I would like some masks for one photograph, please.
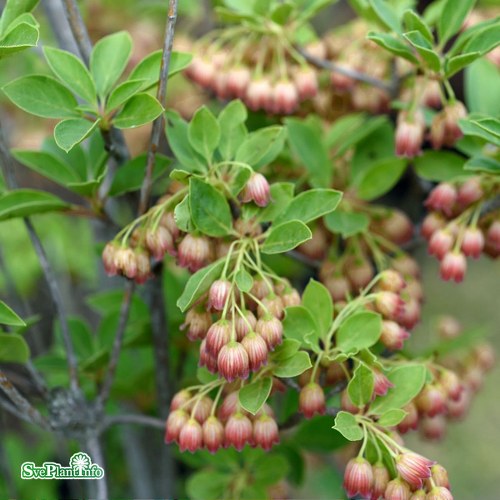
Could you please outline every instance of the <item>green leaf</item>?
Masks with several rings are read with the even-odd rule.
[[[189,195],[186,195],[182,201],[175,206],[174,213],[174,217],[176,224],[181,231],[189,232],[195,230],[195,228],[191,217],[191,213],[189,205]]]
[[[372,398],[374,386],[374,376],[372,370],[363,364],[359,364],[355,370],[354,375],[350,381],[347,388],[348,394],[351,400],[356,406],[361,407],[367,404]]]
[[[121,129],[132,128],[144,125],[156,119],[163,111],[163,107],[155,97],[145,93],[141,93],[133,96],[126,102],[122,110],[114,117],[112,122],[114,126]]]
[[[44,47],[44,53],[50,68],[56,76],[65,85],[71,90],[88,102],[92,104],[96,104],[96,91],[94,83],[88,70],[81,60],[71,53],[66,51],[50,47]]]
[[[354,212],[350,212],[339,210],[326,215],[324,221],[327,228],[335,234],[341,234],[345,239],[356,234],[364,232],[367,230],[370,220],[366,214]]]
[[[289,465],[287,460],[283,455],[275,453],[267,454],[257,460],[254,467],[252,474],[254,478],[255,484],[261,487],[267,487],[277,483],[285,477],[289,470]],[[253,496],[245,497],[249,500],[254,500],[257,498],[265,498],[260,495],[258,496]]]
[[[335,424],[333,428],[343,435],[347,440],[352,441],[358,441],[362,439],[364,435],[363,431],[356,420],[356,417],[352,414],[348,412],[344,411],[340,411],[337,415],[335,419]]]
[[[146,84],[146,89],[156,84],[159,80],[162,55],[163,51],[161,49],[150,54],[137,64],[130,74],[128,80],[145,80]],[[168,76],[170,77],[185,69],[190,63],[192,59],[192,54],[174,51],[171,53]]]
[[[249,412],[254,415],[258,412],[267,400],[270,394],[272,386],[272,377],[265,377],[242,387],[239,391],[239,401],[242,407]]]
[[[385,427],[393,427],[397,425],[404,419],[407,414],[407,412],[401,409],[390,409],[382,414],[378,420],[378,425]]]
[[[310,313],[316,326],[316,330],[320,337],[324,338],[330,327],[333,319],[333,304],[331,296],[328,290],[324,285],[317,281],[310,279],[310,280],[303,293],[302,298],[302,304]]]
[[[303,345],[308,347],[308,340],[311,339],[311,334],[316,334],[316,345],[317,343],[318,333],[317,324],[314,319],[312,313],[304,306],[290,306],[285,309],[285,315],[283,322],[284,336],[289,339],[293,339],[299,341]]]
[[[500,45],[499,33],[500,27],[500,18],[497,18],[497,23],[474,33],[469,39],[462,50],[463,53],[479,52],[483,55],[489,52]]]
[[[230,191],[232,196],[236,197],[240,193],[247,183],[251,176],[253,172],[252,168],[243,164],[241,165],[232,165],[228,175],[227,182]]]
[[[223,472],[211,470],[205,470],[195,473],[190,476],[186,483],[186,491],[189,498],[193,500],[218,500],[223,498],[228,489],[233,478],[233,475],[227,472]]]
[[[197,110],[188,127],[188,138],[191,145],[208,163],[211,163],[213,154],[219,143],[221,135],[220,125],[215,117],[206,106],[203,106]]]
[[[377,397],[370,407],[370,412],[374,414],[382,414],[391,409],[400,409],[410,402],[413,398],[419,394],[425,382],[427,371],[425,365],[413,364],[409,364],[395,368],[388,374],[388,378],[395,387],[390,388],[386,395]]]
[[[225,197],[215,188],[210,184],[194,177],[190,179],[189,191],[190,195],[190,206],[193,223],[201,232],[214,237],[224,236],[231,232],[232,228],[232,217],[229,205]]]
[[[21,335],[13,334],[8,334],[0,333],[0,362],[21,363],[26,363],[30,357],[30,351],[27,343]]]
[[[301,346],[301,342],[297,340],[291,339],[284,339],[282,343],[276,347],[274,351],[271,354],[271,359],[274,361],[281,361],[290,358],[295,355],[296,352],[298,352]]]
[[[63,118],[77,116],[76,108],[78,105],[76,99],[68,89],[52,77],[41,75],[33,75],[19,78],[7,84],[3,89],[8,98],[17,106],[27,112],[45,118]]]
[[[253,285],[254,280],[250,274],[246,270],[242,268],[236,273],[235,277],[235,281],[237,286],[239,290],[246,293],[250,291]]]
[[[118,196],[122,194],[140,189],[144,178],[147,158],[147,154],[141,154],[123,165],[116,171],[109,193],[110,196]],[[153,180],[156,180],[160,177],[165,174],[171,161],[169,158],[161,154],[157,154],[153,174]]]
[[[213,282],[218,278],[219,278],[224,265],[225,259],[221,259],[201,269],[190,277],[186,285],[182,294],[177,301],[177,306],[183,313],[202,295],[207,292]]]
[[[296,247],[307,240],[311,239],[312,235],[311,231],[303,222],[296,220],[291,220],[293,221],[286,222],[271,228],[262,247],[262,252],[266,254],[284,253]]]
[[[221,112],[218,117],[221,134],[218,148],[224,160],[229,160],[233,159],[238,149],[245,140],[248,134],[246,127],[244,124],[247,118],[247,112],[246,108],[240,100],[234,100],[229,103]]]
[[[125,30],[102,38],[96,43],[92,51],[90,59],[90,71],[94,81],[98,95],[102,98],[106,97],[122,74],[126,67],[132,52],[132,40],[129,34]]]
[[[437,23],[437,29],[440,42],[442,46],[455,34],[459,31],[462,26],[464,21],[475,4],[475,0],[462,0],[458,2],[455,0],[446,0],[444,4],[443,9]]]
[[[290,378],[295,377],[301,374],[312,366],[308,353],[304,351],[299,351],[291,357],[281,361],[277,365],[274,369],[273,373],[276,377],[283,378]]]
[[[416,171],[419,176],[428,180],[440,182],[445,182],[455,178],[463,174],[464,158],[458,154],[447,151],[425,151],[422,155],[417,157],[413,160]]]
[[[409,9],[404,12],[403,19],[406,31],[416,31],[420,32],[423,37],[427,39],[432,44],[434,40],[431,29],[427,23],[418,13],[413,10]]]
[[[197,379],[203,384],[207,384],[212,382],[217,379],[217,374],[214,374],[208,371],[209,370],[205,367],[198,367],[196,373]]]
[[[15,149],[10,151],[16,160],[29,168],[54,181],[64,186],[71,182],[76,182],[80,180],[76,172],[72,170],[70,166],[56,156],[54,154],[42,151],[32,151]]]
[[[355,354],[363,349],[369,348],[377,342],[381,334],[382,322],[380,315],[372,312],[360,312],[348,317],[341,325],[337,333],[337,347],[347,355]]]
[[[146,84],[146,80],[127,80],[116,87],[111,93],[108,99],[107,99],[105,111],[108,113],[116,109],[122,105],[128,100],[139,92],[144,90]]]
[[[404,43],[399,39],[392,35],[384,33],[378,33],[370,32],[366,37],[379,45],[395,55],[403,58],[413,63],[417,63],[419,61],[411,49]]]
[[[434,51],[432,46],[427,39],[423,37],[419,31],[412,31],[403,34],[403,37],[407,39],[415,48],[422,58],[426,66],[428,66],[432,71],[439,72],[441,68],[441,61],[439,55]]]
[[[57,124],[54,130],[54,137],[58,146],[65,151],[68,152],[75,146],[88,137],[97,127],[100,121],[98,120],[93,122],[82,118],[70,118],[62,121]]]
[[[4,7],[0,17],[0,35],[4,33],[9,27],[13,21],[24,13],[32,11],[38,3],[38,0],[9,0],[6,2],[4,2]]]
[[[401,33],[401,24],[397,13],[387,1],[383,0],[369,0],[369,2],[378,19],[384,26],[397,33]]]
[[[285,120],[288,137],[288,141],[294,153],[299,159],[301,164],[305,166],[311,175],[311,184],[315,187],[327,187],[331,185],[331,181],[333,170],[333,166],[329,156],[328,151],[314,127],[309,123],[305,121],[293,118],[289,118]]]
[[[303,421],[298,427],[297,431],[293,437],[293,443],[305,450],[316,452],[330,452],[336,449],[344,447],[348,443],[344,437],[337,432],[332,432],[332,416],[317,416],[309,420]],[[330,498],[328,495],[324,498]]]
[[[0,300],[0,324],[12,326],[26,326],[26,323],[6,304]]]
[[[276,125],[263,128],[249,134],[246,139],[237,150],[235,161],[246,163],[257,169],[273,161],[282,150],[286,136],[286,129]]]
[[[38,27],[26,22],[16,24],[4,37],[0,39],[0,58],[5,57],[28,48],[36,46],[39,38],[39,32]]]
[[[500,175],[500,162],[492,158],[483,156],[480,156],[469,159],[465,164],[463,168],[467,171],[483,172],[496,175]]]
[[[459,71],[470,64],[477,59],[483,55],[479,52],[471,52],[452,57],[446,61],[445,69],[445,73],[448,78],[452,76]]]
[[[398,181],[405,171],[407,163],[405,159],[399,158],[383,159],[367,166],[361,174],[356,180],[357,188],[357,193],[360,198],[369,201],[379,197],[386,193],[395,186]]]
[[[51,211],[64,210],[69,206],[56,196],[46,192],[29,189],[18,189],[6,193],[0,196],[0,221],[16,217],[23,217],[46,212]]]
[[[285,210],[285,209],[290,203],[293,198],[294,188],[293,184],[287,182],[273,183],[270,188],[271,198],[270,203],[262,210],[258,211],[257,219],[262,222],[269,222],[274,221],[277,216]]]
[[[469,118],[459,120],[459,125],[464,135],[470,135],[480,137],[493,144],[500,147],[500,140],[497,134],[491,132],[488,127],[486,122],[469,117]]]
[[[342,197],[342,192],[332,189],[311,189],[301,193],[294,198],[283,213],[276,218],[275,222],[279,224],[285,222],[296,220],[307,223],[331,212],[335,210],[339,203]]]
[[[207,168],[206,162],[201,155],[197,153],[191,145],[188,138],[188,124],[180,116],[177,112],[167,110],[166,115],[167,119],[166,126],[166,134],[169,145],[173,152],[176,158],[188,172],[206,172]]]

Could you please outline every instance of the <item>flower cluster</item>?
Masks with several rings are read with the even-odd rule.
[[[429,253],[437,257],[440,261],[440,272],[442,279],[458,282],[462,281],[466,272],[467,264],[466,257],[478,258],[483,252],[496,259],[500,254],[500,211],[496,210],[482,214],[488,200],[497,196],[500,191],[500,186],[496,180],[486,175],[470,177],[460,183],[444,182],[436,186],[429,195],[425,203],[430,212],[423,221],[421,230],[422,234],[428,241]]]
[[[202,392],[193,396],[189,390],[182,390],[175,395],[171,403],[169,416],[166,422],[165,442],[170,443],[174,442],[178,444],[181,452],[188,451],[192,453],[203,448],[214,454],[220,447],[233,447],[240,452],[247,444],[267,450],[279,442],[279,432],[272,408],[266,404],[254,416],[240,407],[238,391],[229,392],[218,407],[218,398],[213,400]]]

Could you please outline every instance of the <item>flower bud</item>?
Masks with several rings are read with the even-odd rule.
[[[411,298],[404,303],[403,313],[401,315],[399,319],[399,323],[404,327],[411,330],[420,320],[421,312],[421,308],[420,303],[416,300]]]
[[[428,251],[430,255],[435,255],[438,259],[442,260],[447,253],[452,249],[455,239],[451,232],[446,229],[441,229],[435,232],[434,232],[429,241]]]
[[[436,486],[427,494],[426,499],[427,500],[453,500],[453,496],[450,491],[446,488],[444,487]]]
[[[145,283],[151,276],[151,268],[149,255],[146,251],[139,248],[136,248],[134,252],[136,261],[136,271],[134,279],[136,283],[141,284]]]
[[[424,137],[424,131],[425,123],[421,112],[416,112],[413,117],[410,118],[406,112],[401,112],[398,117],[395,139],[396,148],[395,153],[398,156],[407,157],[411,158],[421,154],[421,148]]]
[[[384,320],[382,323],[382,330],[380,340],[390,351],[399,350],[403,348],[403,344],[406,339],[410,337],[410,334],[403,328],[400,325],[393,321]]]
[[[343,368],[341,363],[335,362],[331,362],[326,371],[326,381],[325,381],[327,385],[335,385],[341,381],[345,380],[346,374]]]
[[[467,268],[467,265],[465,257],[462,253],[453,251],[447,253],[443,258],[440,265],[440,275],[442,279],[446,281],[453,280],[457,283],[462,282]]]
[[[191,417],[194,418],[201,424],[209,417],[212,407],[213,403],[212,399],[207,396],[204,396],[193,405],[193,409],[191,413]]]
[[[225,280],[215,280],[212,284],[209,290],[208,301],[207,309],[212,309],[218,311],[222,311],[224,308],[229,297],[231,289],[231,285],[229,281]]]
[[[146,240],[146,246],[154,259],[161,261],[164,257],[165,253],[167,252],[171,255],[175,255],[176,253],[172,236],[170,232],[163,226],[159,225],[155,231],[148,229],[146,232],[145,242]]]
[[[215,67],[212,62],[206,59],[195,57],[190,65],[186,71],[187,76],[197,83],[201,86],[206,88],[211,86],[215,75]]]
[[[381,234],[394,243],[400,245],[407,243],[412,239],[414,230],[413,224],[406,214],[401,211],[393,209],[388,217],[381,221]]]
[[[262,415],[253,422],[253,439],[254,445],[262,448],[267,451],[271,449],[273,445],[279,443],[279,432],[277,423],[273,418],[267,415]]]
[[[431,476],[432,480],[436,486],[448,488],[449,490],[450,486],[449,479],[447,470],[440,464],[436,464],[431,467]]]
[[[187,312],[185,321],[180,327],[181,331],[187,328],[188,329],[187,334],[188,339],[192,341],[201,340],[205,337],[212,323],[212,319],[210,313],[202,309],[196,308],[192,308]]]
[[[422,284],[418,279],[409,278],[406,282],[406,292],[410,298],[420,303],[423,301],[424,295]]]
[[[395,293],[399,293],[406,285],[405,280],[399,272],[392,269],[387,269],[380,273],[378,282],[377,283],[378,288],[384,291],[387,291]]]
[[[461,393],[464,389],[464,387],[456,373],[450,370],[446,370],[441,373],[439,378],[439,382],[445,393],[447,397],[453,399],[451,400],[457,401],[460,397]]]
[[[379,312],[386,318],[390,320],[396,320],[401,317],[404,310],[404,301],[396,293],[385,291],[381,291],[376,294],[375,302],[375,306],[378,312]]]
[[[458,320],[451,316],[441,316],[438,322],[437,328],[440,336],[444,339],[452,339],[458,337],[462,331],[462,326]]]
[[[223,445],[224,439],[224,427],[220,421],[214,416],[210,416],[203,424],[202,430],[203,432],[203,443],[206,448],[210,453],[214,453]]]
[[[374,275],[373,269],[369,262],[363,259],[349,263],[352,265],[346,265],[346,273],[347,277],[351,283],[353,290],[358,290],[364,288],[372,279]]]
[[[484,193],[481,184],[479,177],[472,177],[467,180],[459,187],[458,192],[457,200],[460,205],[466,207],[477,201],[481,199]]]
[[[180,231],[176,223],[173,211],[169,211],[162,214],[160,221],[160,225],[167,229],[171,235],[174,242],[180,236]]]
[[[373,372],[374,378],[374,395],[383,396],[387,394],[388,390],[395,385],[380,371],[374,368]]]
[[[250,82],[251,76],[249,69],[245,67],[237,67],[229,70],[227,77],[227,88],[230,95],[235,97],[242,98],[245,96]]]
[[[301,303],[301,298],[299,292],[294,288],[281,295],[281,299],[284,307],[299,306]]]
[[[116,250],[115,257],[115,263],[116,267],[121,273],[123,275],[130,279],[134,279],[137,274],[137,260],[135,252],[131,248],[121,247]]]
[[[372,467],[366,459],[359,457],[350,460],[347,465],[344,475],[343,488],[346,490],[347,496],[351,498],[359,495],[364,498],[370,498],[374,481]]]
[[[271,111],[276,114],[292,114],[296,109],[299,102],[299,98],[297,90],[294,84],[288,81],[284,80],[276,83],[273,88],[272,95],[272,107]]]
[[[436,463],[416,453],[408,451],[400,454],[396,457],[395,462],[396,468],[401,478],[407,482],[412,487],[416,489],[421,488],[423,484],[423,480],[429,478],[431,475],[430,467]]]
[[[427,416],[432,417],[445,412],[446,410],[446,399],[443,390],[440,386],[432,384],[427,384],[416,398],[415,403],[419,412]]]
[[[272,99],[272,88],[270,82],[266,79],[260,79],[258,80],[252,80],[248,85],[245,101],[247,105],[251,110],[256,111],[260,109],[269,109]]]
[[[189,410],[191,409],[188,403],[192,398],[192,394],[188,390],[184,389],[175,394],[171,402],[170,407],[170,411],[174,411],[178,409],[182,409]]]
[[[311,382],[301,389],[299,396],[299,411],[307,418],[312,418],[317,413],[321,415],[325,413],[326,409],[325,396],[323,390],[319,384]]]
[[[457,190],[452,184],[444,182],[437,185],[430,193],[425,202],[425,206],[430,209],[443,212],[446,215],[450,216],[457,200]]]
[[[113,276],[117,274],[118,268],[116,262],[116,255],[120,248],[117,243],[113,242],[108,242],[105,246],[102,254],[102,258],[105,271],[108,276]]]
[[[468,257],[479,258],[484,247],[485,243],[485,239],[481,230],[477,228],[467,227],[464,232],[461,247],[462,252]]]
[[[312,68],[305,66],[296,71],[294,75],[294,82],[300,99],[303,100],[315,97],[318,92],[318,81],[316,73]]]
[[[237,340],[240,341],[249,333],[255,329],[257,324],[257,320],[254,314],[250,311],[245,311],[244,316],[238,315],[235,319],[235,329],[237,336]]]
[[[434,149],[440,149],[443,145],[449,147],[453,146],[463,135],[458,123],[459,120],[467,116],[467,111],[464,105],[461,102],[457,101],[455,103],[447,105],[441,112],[434,116],[431,126],[430,138]]]
[[[210,326],[206,335],[206,339],[205,347],[208,353],[215,357],[217,357],[219,353],[223,346],[230,342],[231,338],[231,326],[227,320],[221,319],[215,323]]]
[[[458,400],[457,401],[449,400],[447,402],[447,418],[451,420],[460,420],[464,418],[467,414],[470,407],[471,401],[471,390],[466,387],[462,392]]]
[[[256,371],[263,365],[267,364],[268,356],[268,350],[266,342],[260,335],[254,332],[250,332],[249,334],[245,336],[241,342],[241,344],[247,352],[249,361],[249,367],[251,371]]]
[[[243,202],[247,203],[253,200],[258,207],[263,207],[267,206],[270,200],[270,187],[266,178],[261,173],[253,172],[242,193],[241,197]]]
[[[270,314],[278,319],[282,319],[284,315],[284,309],[283,302],[280,297],[273,294],[271,294],[265,298],[261,301],[263,305],[259,305],[258,310],[259,318]]]
[[[225,426],[225,446],[233,446],[236,450],[241,451],[247,443],[251,443],[253,432],[252,422],[246,416],[241,413],[234,413],[228,420]]]
[[[199,364],[200,367],[206,367],[209,372],[213,373],[217,373],[217,358],[208,352],[206,348],[206,340],[204,339],[200,345]]]
[[[392,267],[403,275],[403,277],[410,276],[417,278],[420,276],[420,269],[418,263],[413,258],[406,254],[403,254],[396,258],[392,262]]]
[[[422,96],[422,101],[426,106],[437,109],[441,108],[441,96],[440,85],[438,81],[434,80],[430,80],[426,82],[424,90]]]
[[[371,493],[370,500],[379,500],[379,498],[383,497],[388,483],[390,479],[389,473],[386,467],[380,462],[372,466],[373,480],[372,492]]]
[[[269,286],[267,282],[264,280],[259,278],[255,278],[254,281],[253,286],[252,284],[251,294],[255,296],[257,299],[262,300],[269,295],[272,291]]]
[[[446,432],[446,421],[444,415],[438,415],[434,417],[426,417],[424,416],[421,420],[419,425],[422,436],[428,440],[437,441],[441,440],[444,436]]]
[[[168,443],[174,442],[178,440],[181,430],[189,420],[189,416],[187,412],[183,410],[178,409],[170,413],[167,419],[166,424],[165,442]]]
[[[265,316],[258,320],[256,325],[255,330],[265,341],[269,350],[269,351],[273,351],[277,345],[281,344],[283,337],[283,326],[281,322],[277,318],[270,316]]]
[[[488,372],[494,367],[495,363],[495,352],[492,346],[486,343],[482,343],[474,348],[474,357],[480,367],[483,371]]]
[[[203,439],[203,434],[201,426],[196,419],[190,418],[187,422],[182,428],[179,435],[179,447],[181,452],[188,451],[193,453],[202,447]]]
[[[330,293],[334,302],[345,300],[351,290],[350,282],[343,275],[338,274],[328,277],[325,282],[325,285]]]
[[[390,480],[385,491],[384,498],[386,500],[410,500],[411,492],[409,485],[405,482],[398,478]]]
[[[219,419],[224,423],[229,419],[229,417],[240,410],[239,399],[239,392],[235,391],[228,394],[224,399],[221,405],[218,410],[217,414]]]
[[[430,240],[433,235],[438,231],[443,229],[446,225],[446,221],[444,217],[438,212],[430,212],[424,219],[422,223],[421,230],[421,234],[426,240]]]
[[[203,236],[196,236],[189,234],[187,234],[180,243],[178,249],[178,265],[181,267],[187,268],[193,273],[205,266],[209,260],[210,254],[210,247],[209,240]]]
[[[247,353],[242,344],[234,341],[232,341],[223,346],[218,355],[217,360],[217,365],[219,373],[223,377],[229,382],[239,378],[244,379],[248,378],[249,372],[249,358]]]
[[[417,429],[419,421],[419,417],[418,412],[416,405],[412,402],[409,403],[402,409],[407,412],[407,414],[402,421],[398,424],[397,429],[399,433],[404,434],[408,432],[409,430],[413,430]]]

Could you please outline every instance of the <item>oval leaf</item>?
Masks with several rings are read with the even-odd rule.
[[[0,324],[12,326],[26,326],[26,323],[6,304],[0,300]]]
[[[54,130],[54,137],[58,146],[65,151],[68,152],[75,146],[84,140],[93,132],[101,120],[98,120],[93,122],[82,118],[69,118],[58,123]]]
[[[66,209],[69,205],[54,195],[45,192],[28,189],[20,189],[8,192],[0,196],[0,221],[16,217],[24,217],[35,214]]]
[[[302,222],[297,220],[293,220],[279,225],[271,229],[262,247],[262,252],[266,254],[273,254],[286,252],[296,247],[307,240],[311,239],[312,235],[311,230]]]
[[[266,377],[244,386],[239,391],[239,401],[242,407],[249,412],[254,415],[258,412],[267,400],[270,394],[272,386],[272,377]]]
[[[356,353],[362,349],[369,348],[377,342],[381,334],[382,322],[380,315],[373,312],[360,312],[348,317],[341,325],[337,333],[337,347],[348,356]]]
[[[140,93],[127,100],[122,110],[117,114],[113,120],[113,125],[118,128],[122,129],[139,127],[148,123],[154,120],[163,112],[163,108],[156,98],[146,93]]]
[[[14,334],[0,334],[0,362],[25,363],[29,360],[30,352],[28,345],[22,336]]]

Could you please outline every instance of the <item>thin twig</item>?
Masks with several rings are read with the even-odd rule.
[[[41,415],[37,409],[32,406],[29,402],[12,384],[2,370],[0,370],[0,388],[9,398],[14,404],[20,412],[28,418],[30,422],[37,424],[46,430],[50,430],[50,426],[45,417]]]
[[[24,414],[20,411],[12,404],[10,403],[1,396],[0,399],[0,407],[11,414],[19,419],[31,424],[32,422],[28,416]]]
[[[93,462],[94,463],[105,469],[104,457],[102,451],[101,445],[99,439],[96,434],[91,434],[93,435],[88,436],[84,443],[84,445]],[[109,498],[108,494],[108,490],[106,476],[105,474],[103,477],[92,482],[95,486],[96,490],[95,495],[91,495],[97,500],[106,500]]]
[[[111,426],[118,424],[133,424],[152,427],[162,430],[165,430],[165,420],[155,417],[145,415],[135,414],[125,414],[123,415],[113,415],[106,418],[103,427],[105,429]]]
[[[61,4],[60,0],[42,0],[42,5],[52,30],[60,47],[72,53],[78,57],[80,53],[67,18],[67,17],[61,15]]]
[[[66,16],[82,59],[88,67],[89,64],[91,51],[92,51],[92,44],[86,27],[84,23],[79,9],[76,0],[62,0]]]
[[[120,354],[128,319],[133,296],[135,288],[135,282],[131,281],[128,281],[125,286],[124,294],[120,310],[119,320],[116,334],[114,340],[108,367],[98,398],[98,406],[103,406],[109,397],[115,374]]]
[[[388,83],[356,70],[344,67],[336,64],[330,61],[318,58],[310,54],[302,48],[296,47],[297,51],[310,63],[319,68],[326,69],[332,72],[335,72],[351,78],[355,80],[363,82],[386,91],[391,94],[393,90],[393,83]]]
[[[78,371],[77,361],[71,337],[63,299],[53,271],[39,237],[29,218],[23,218],[26,228],[39,261],[50,292],[51,297],[56,309],[59,320],[64,345],[66,353],[69,371],[71,389],[78,393],[79,391]],[[0,120],[0,159],[7,186],[11,189],[17,188],[17,182],[14,175],[14,165],[6,144]]]
[[[158,100],[165,109],[166,106],[166,94],[168,79],[168,75],[174,37],[175,25],[177,17],[177,0],[169,0],[168,15],[164,39],[163,50],[157,96]],[[163,129],[164,117],[163,112],[153,123],[150,145],[148,151],[145,177],[142,184],[139,207],[139,214],[143,214],[147,210],[151,193],[153,172],[156,159],[156,153],[159,146],[160,139]]]

